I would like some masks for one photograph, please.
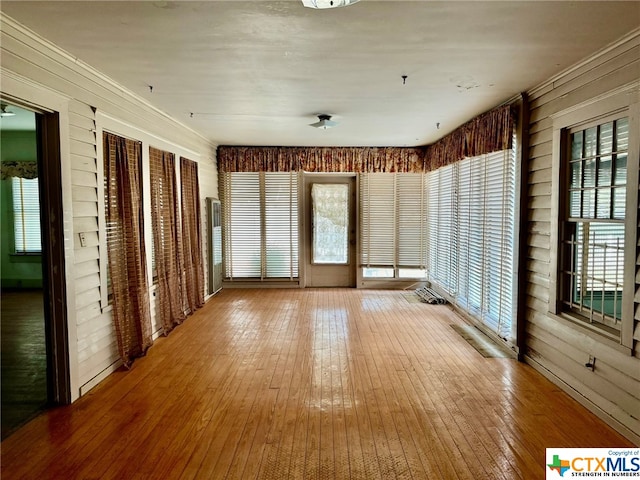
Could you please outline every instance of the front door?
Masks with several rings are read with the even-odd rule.
[[[355,175],[305,174],[306,229],[305,233],[306,243],[305,287],[354,287],[356,282],[356,265],[355,182]]]

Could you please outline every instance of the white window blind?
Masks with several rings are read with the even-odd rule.
[[[458,302],[502,337],[509,337],[511,328],[513,287],[513,247],[515,177],[513,151],[508,150],[463,160],[459,164],[459,178],[458,191],[459,198],[458,245],[459,264],[458,281],[459,289]]]
[[[360,208],[361,240],[361,265],[365,267],[396,267],[396,215],[395,192],[395,174],[383,173],[366,173],[360,175]]]
[[[40,208],[38,178],[30,179],[12,177],[12,197],[14,220],[14,229],[15,253],[38,253],[42,251],[40,220]]]
[[[223,174],[224,185],[223,201],[225,217],[224,243],[226,274],[227,278],[242,277],[261,277],[261,217],[260,174],[256,172],[242,172]]]
[[[515,161],[514,150],[506,150],[463,160],[427,174],[428,210],[427,219],[429,238],[429,278],[452,296],[455,302],[503,338],[510,338],[513,313],[513,265],[515,198]]]
[[[228,279],[241,278],[263,279],[268,278],[298,278],[298,178],[296,172],[232,172],[221,174],[221,193],[223,209],[225,275]]]
[[[427,263],[426,222],[426,209],[425,174],[397,173],[396,179],[397,225],[397,244],[398,264],[400,268],[408,267],[425,268]]]
[[[485,161],[484,223],[485,229],[484,242],[487,247],[484,265],[486,288],[487,292],[484,305],[486,313],[483,319],[486,324],[502,337],[508,337],[511,332],[511,326],[513,314],[512,302],[513,298],[513,278],[514,266],[513,262],[514,240],[515,192],[515,159],[513,150],[487,154]]]
[[[366,173],[360,175],[360,223],[361,245],[361,266],[365,268],[365,276],[375,276],[382,269],[389,269],[385,277],[395,270],[395,276],[402,276],[405,269],[423,269],[426,265],[427,246],[425,226],[426,202],[424,174],[402,173]],[[375,272],[368,273],[373,268]],[[416,270],[410,272],[415,275]]]
[[[484,232],[482,228],[477,228],[477,219],[481,217],[484,205],[482,176],[478,170],[483,168],[482,162],[470,158],[460,161],[458,165],[459,173],[458,204],[458,275],[460,280],[458,294],[458,303],[471,313],[478,316],[481,312],[483,283],[482,279],[484,256]],[[476,174],[472,175],[475,170]]]
[[[448,293],[452,295],[456,295],[457,263],[457,211],[456,207],[457,201],[455,197],[457,184],[456,179],[457,163],[427,173],[428,208],[427,213],[427,228],[429,239],[429,278],[438,284]]]
[[[298,203],[297,176],[295,172],[285,173],[265,172],[264,177],[264,213],[265,219],[264,223],[266,252],[266,278],[294,278],[298,276]]]

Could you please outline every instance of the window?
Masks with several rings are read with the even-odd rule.
[[[176,182],[175,157],[173,153],[158,149],[153,147],[149,147],[149,165],[152,233],[150,237],[151,263],[151,274],[153,285],[158,285],[159,280],[158,263],[163,263],[160,267],[162,274],[171,277],[176,276],[176,271],[182,268],[183,261],[178,249],[179,226],[178,197]],[[177,291],[178,287],[174,286],[171,290]],[[173,272],[168,274],[164,272]]]
[[[296,172],[234,172],[221,174],[221,197],[223,208],[224,241],[223,246],[225,266],[225,276],[230,279],[293,279],[298,277],[298,176]]]
[[[127,284],[130,273],[127,267],[127,255],[131,254],[130,243],[136,243],[136,248],[141,248],[138,242],[142,243],[143,234],[139,220],[142,216],[142,186],[140,173],[142,169],[142,155],[141,142],[103,131],[103,168],[106,246],[108,261],[105,268],[107,293],[105,305],[109,306],[113,304],[113,290],[116,283]],[[127,236],[128,229],[136,229],[135,239]],[[131,209],[131,203],[139,208]]]
[[[360,175],[360,223],[361,245],[361,264],[364,278],[425,278],[427,257],[426,206],[425,175],[410,173],[366,173]]]
[[[312,223],[313,229],[312,240],[312,262],[316,264],[347,264],[349,260],[348,256],[349,248],[349,186],[345,184],[326,184],[314,183],[311,190],[313,218]]]
[[[515,148],[464,159],[426,174],[427,196],[426,217],[429,259],[428,278],[451,296],[453,302],[477,319],[502,338],[510,338],[513,318],[514,276],[515,159]]]
[[[585,321],[598,327],[617,331],[621,329],[624,276],[624,257],[627,165],[629,142],[629,118],[619,117],[589,125],[566,129],[566,143],[565,179],[566,191],[562,206],[563,222],[560,232],[561,240],[560,296],[563,310],[571,312]]]
[[[429,241],[429,278],[436,283],[449,294],[455,296],[457,291],[457,227],[457,172],[458,164],[456,163],[428,173],[427,178],[428,205],[427,214],[427,229]]]
[[[31,179],[12,177],[12,196],[14,223],[15,253],[20,254],[25,254],[40,253],[42,248],[41,239],[39,189],[37,178]]]
[[[513,314],[513,269],[515,198],[515,159],[514,150],[505,150],[463,160],[458,163],[457,235],[457,303],[485,324],[494,332],[504,338],[510,337]]]

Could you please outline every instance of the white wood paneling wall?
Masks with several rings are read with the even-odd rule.
[[[101,227],[101,197],[103,193],[98,170],[102,167],[99,134],[96,122],[96,111],[101,112],[129,126],[143,130],[152,137],[195,153],[188,158],[198,161],[202,212],[203,252],[206,260],[206,211],[204,198],[217,196],[217,172],[215,160],[215,146],[203,137],[165,114],[105,76],[22,26],[7,16],[0,14],[0,40],[2,60],[2,70],[16,80],[10,86],[2,85],[2,94],[38,109],[66,98],[68,113],[60,120],[67,122],[62,129],[61,145],[68,146],[69,158],[63,158],[63,177],[70,178],[71,200],[64,205],[64,223],[72,226],[65,248],[70,254],[67,258],[70,288],[67,295],[69,317],[73,323],[70,327],[70,364],[72,383],[72,399],[78,398],[119,366],[119,362],[110,309],[101,303],[105,271],[100,249],[105,233]],[[151,295],[152,326],[156,337],[160,329],[155,315],[157,298]],[[85,233],[86,245],[80,246],[79,233]],[[57,100],[47,102],[47,92]],[[148,208],[144,219],[150,223]],[[32,93],[35,89],[40,93],[36,99]]]
[[[77,329],[78,368],[81,385],[98,376],[107,366],[115,363],[118,358],[113,325],[109,314],[103,314],[101,310],[101,293],[100,244],[98,196],[103,190],[98,188],[95,113],[91,107],[76,100],[71,100],[69,109],[72,192],[73,230],[76,281],[75,298]],[[81,246],[79,236],[82,232],[85,236],[85,247]]]
[[[640,357],[637,346],[631,354],[611,341],[550,313],[555,299],[549,285],[554,283],[553,258],[558,247],[553,244],[552,235],[556,218],[552,202],[552,192],[560,180],[552,173],[554,149],[559,147],[553,140],[553,116],[594,100],[610,92],[638,81],[640,76],[640,32],[635,32],[619,43],[606,49],[562,75],[529,92],[530,104],[530,148],[528,158],[528,191],[523,208],[527,209],[528,228],[527,239],[527,256],[524,271],[526,278],[526,357],[527,361],[620,431],[636,442],[640,442]],[[638,273],[633,288],[637,288],[634,336],[636,343],[640,338],[640,256],[638,256]],[[584,366],[592,354],[597,360],[594,372]],[[638,237],[638,226],[634,223],[627,225]],[[631,130],[631,135],[639,136],[638,131]],[[632,182],[627,188],[637,188]]]

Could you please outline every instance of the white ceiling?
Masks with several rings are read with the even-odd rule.
[[[391,146],[430,144],[469,119],[537,85],[640,26],[640,2],[530,1],[388,1],[362,0],[353,6],[327,10],[314,10],[303,7],[300,1],[124,1],[17,2],[2,0],[2,11],[218,144],[244,145]],[[339,126],[322,131],[308,126],[319,113],[330,113]]]
[[[0,117],[0,131],[35,131],[36,127],[36,123],[35,114],[31,111],[25,110],[16,106],[2,102],[2,105],[6,105],[6,111],[15,114],[11,116]]]

